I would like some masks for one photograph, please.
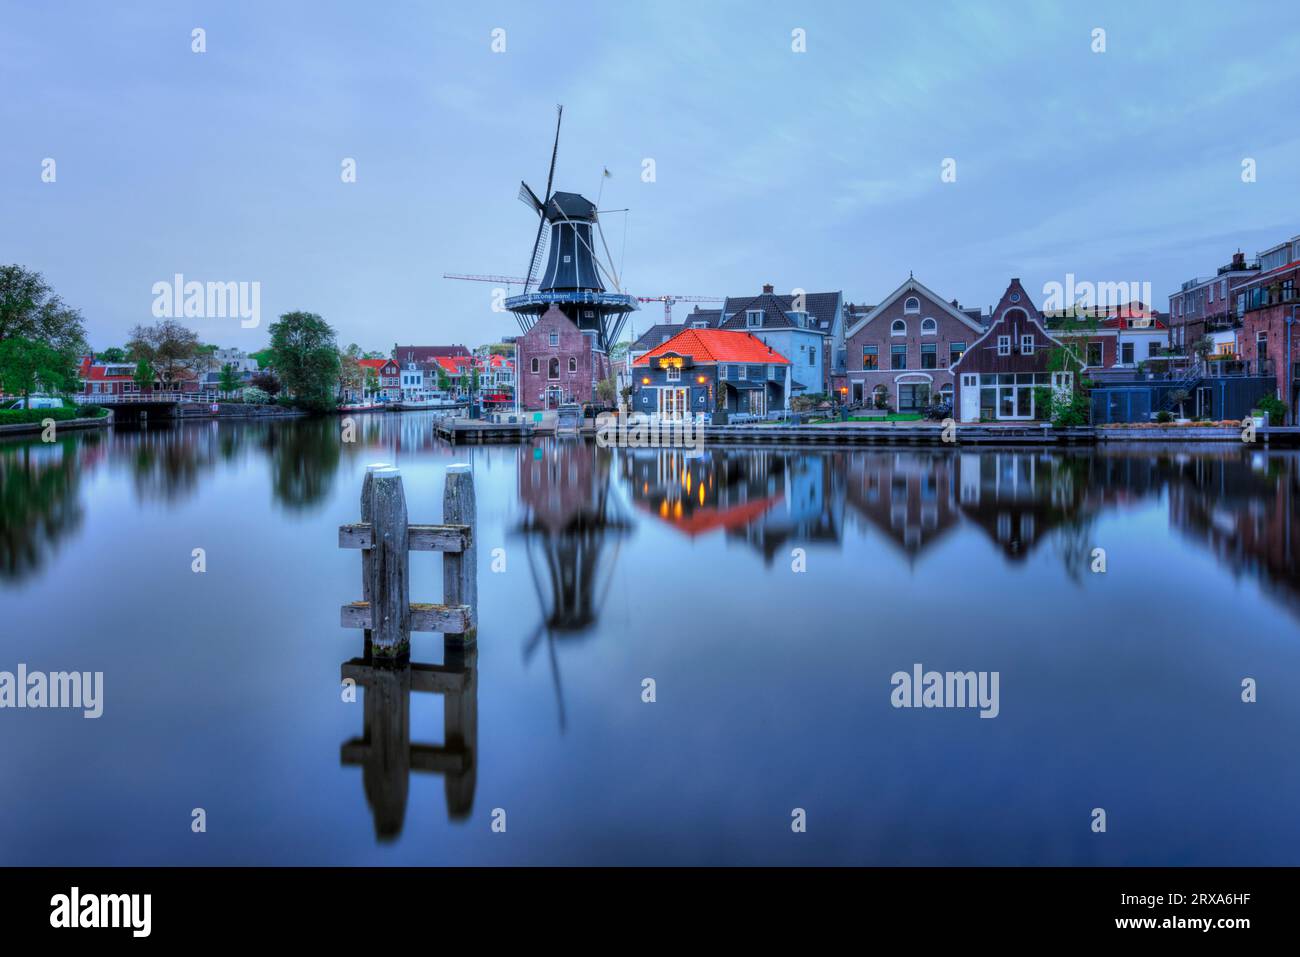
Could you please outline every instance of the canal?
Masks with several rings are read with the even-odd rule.
[[[0,443],[0,670],[103,671],[103,716],[37,708],[0,710],[0,864],[1120,864],[1292,865],[1300,863],[1300,765],[1295,756],[1300,720],[1300,459],[1239,445],[1099,450],[802,449],[608,450],[576,440],[454,450],[432,438],[428,415],[361,416],[355,443],[341,442],[338,420],[204,423]],[[412,522],[439,522],[445,467],[472,462],[478,496],[479,643],[461,701],[399,685],[366,708],[364,690],[351,702],[339,669],[362,651],[360,633],[339,627],[339,605],[360,598],[359,553],[337,548],[337,525],[357,520],[363,466],[380,459],[401,465]],[[894,708],[891,676],[914,669],[998,673],[997,717],[985,721],[977,708]],[[412,556],[412,601],[441,600],[439,557]],[[441,662],[437,636],[414,636],[415,659]],[[444,734],[452,710],[473,718],[450,745]],[[1258,701],[1242,702],[1246,678],[1255,680]]]

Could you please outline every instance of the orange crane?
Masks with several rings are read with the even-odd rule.
[[[672,325],[672,306],[678,302],[700,303],[705,302],[724,302],[722,297],[696,296],[689,296],[669,294],[651,297],[636,297],[639,302],[662,302],[664,307],[664,322]],[[443,278],[447,279],[488,282],[506,285],[525,285],[525,278],[497,275],[458,274],[444,273]]]

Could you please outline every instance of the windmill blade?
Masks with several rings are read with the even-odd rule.
[[[551,162],[548,174],[545,198],[539,210],[539,225],[530,261],[524,289],[524,293],[527,294],[537,268],[542,252],[542,245],[546,223],[544,211],[551,198],[554,174],[558,155],[558,146],[563,106],[557,104],[557,122]],[[530,197],[535,201],[535,194],[528,190]],[[521,186],[527,189],[526,185],[521,182]]]
[[[563,108],[562,105],[557,105],[557,120],[553,151],[547,182],[546,191],[546,203],[550,202],[552,191],[553,180],[558,153],[558,145]]]
[[[521,181],[518,197],[520,201],[534,209],[539,215],[543,213],[544,205],[541,201],[525,182]]]
[[[524,293],[528,292],[540,265],[545,256],[549,239],[549,233],[546,229],[546,222],[545,217],[539,217],[538,231],[535,240],[524,287]]]

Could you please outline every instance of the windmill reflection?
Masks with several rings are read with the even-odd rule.
[[[368,655],[342,663],[341,675],[364,689],[363,736],[344,742],[339,753],[341,766],[361,766],[365,793],[373,815],[376,837],[381,841],[393,841],[402,831],[407,803],[410,772],[443,774],[448,817],[452,820],[467,820],[472,810],[476,779],[477,723],[477,648],[445,644],[443,665],[406,662],[398,665],[377,662]],[[444,695],[444,745],[411,743],[410,694],[418,692]]]
[[[518,453],[518,493],[525,515],[516,532],[525,542],[529,566],[542,618],[524,645],[524,661],[530,660],[544,641],[554,682],[561,730],[565,728],[566,718],[556,651],[556,641],[575,640],[587,634],[598,618],[608,593],[622,540],[633,527],[610,483],[612,450],[577,439],[555,439],[521,448]],[[614,541],[613,555],[605,554],[607,541]]]

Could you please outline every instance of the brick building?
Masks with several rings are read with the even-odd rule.
[[[610,376],[610,363],[607,355],[595,347],[595,334],[581,330],[557,307],[552,305],[517,342],[520,366],[516,373],[520,388],[520,406],[526,409],[546,409],[569,403],[597,402],[597,384]]]

